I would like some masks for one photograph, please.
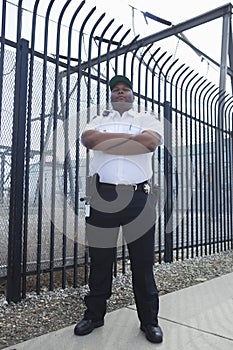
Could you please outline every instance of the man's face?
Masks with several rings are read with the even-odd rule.
[[[120,109],[129,110],[132,106],[134,99],[133,91],[131,90],[129,86],[123,83],[117,83],[111,92],[111,101],[114,109],[118,110],[120,107]]]

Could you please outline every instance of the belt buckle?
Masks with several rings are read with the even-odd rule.
[[[151,189],[150,185],[147,183],[146,182],[143,186],[143,191],[147,194],[149,194]]]

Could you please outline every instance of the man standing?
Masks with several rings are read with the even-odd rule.
[[[93,177],[90,198],[90,206],[86,215],[87,237],[89,247],[90,265],[89,285],[90,291],[85,297],[86,310],[83,318],[75,327],[73,332],[77,335],[85,335],[91,333],[93,329],[104,325],[104,318],[106,311],[107,300],[111,295],[113,271],[113,264],[115,257],[119,230],[121,226],[128,248],[132,277],[133,290],[141,329],[145,334],[147,339],[155,344],[163,341],[163,334],[158,322],[159,301],[158,292],[153,274],[154,254],[155,208],[154,196],[151,190],[150,180],[152,176],[152,158],[154,150],[162,143],[162,133],[161,123],[153,116],[148,113],[138,113],[133,110],[134,97],[131,82],[126,76],[118,75],[110,80],[112,111],[105,111],[102,116],[95,117],[82,134],[82,142],[85,147],[93,151],[93,156],[90,166],[90,173]]]

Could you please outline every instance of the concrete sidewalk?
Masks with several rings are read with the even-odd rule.
[[[133,349],[142,350],[158,349],[163,350],[233,350],[233,273],[227,275],[172,293],[160,297],[160,324],[164,333],[164,342],[161,344],[153,344],[147,341],[143,333],[140,329],[135,306],[124,308],[107,314],[105,320],[105,326],[94,330],[90,335],[80,337],[73,334],[74,325],[4,349],[2,350],[129,350]]]

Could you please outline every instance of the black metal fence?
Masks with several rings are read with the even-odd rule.
[[[60,284],[62,288],[66,287],[68,273],[72,273],[72,283],[75,288],[80,282],[80,269],[83,273],[86,282],[88,269],[88,256],[85,244],[85,230],[84,209],[79,199],[85,194],[86,178],[89,160],[80,141],[80,134],[92,116],[103,112],[109,106],[109,89],[107,83],[114,74],[124,74],[132,79],[136,98],[135,108],[148,110],[164,122],[164,145],[157,150],[154,157],[154,172],[153,181],[158,193],[155,253],[160,263],[209,254],[233,248],[233,192],[232,188],[233,168],[233,120],[232,115],[233,97],[224,92],[184,64],[180,64],[154,43],[136,46],[138,39],[122,26],[116,27],[112,21],[104,22],[105,15],[95,16],[96,7],[87,12],[84,0],[72,14],[64,30],[62,22],[71,1],[64,1],[56,24],[51,23],[50,15],[56,0],[48,1],[42,24],[37,12],[41,0],[34,1],[30,16],[30,38],[26,40],[22,36],[23,25],[30,15],[24,11],[20,0],[14,10],[17,18],[15,40],[9,40],[5,34],[6,24],[13,12],[11,3],[2,0],[2,13],[0,72],[0,117],[1,123],[0,146],[1,165],[0,186],[0,223],[1,227],[0,268],[0,278],[7,281],[6,296],[8,300],[18,301],[26,296],[28,276],[33,275],[36,280],[36,292],[40,294],[42,273],[49,274],[49,288],[53,290],[55,272],[60,271]],[[118,260],[122,260],[122,271],[125,272],[126,247],[118,249]],[[60,54],[61,45],[65,39],[67,47],[67,55]],[[55,49],[55,57],[50,54],[51,44]],[[78,31],[74,29],[74,23],[81,23]],[[43,50],[37,48],[42,44]]]

